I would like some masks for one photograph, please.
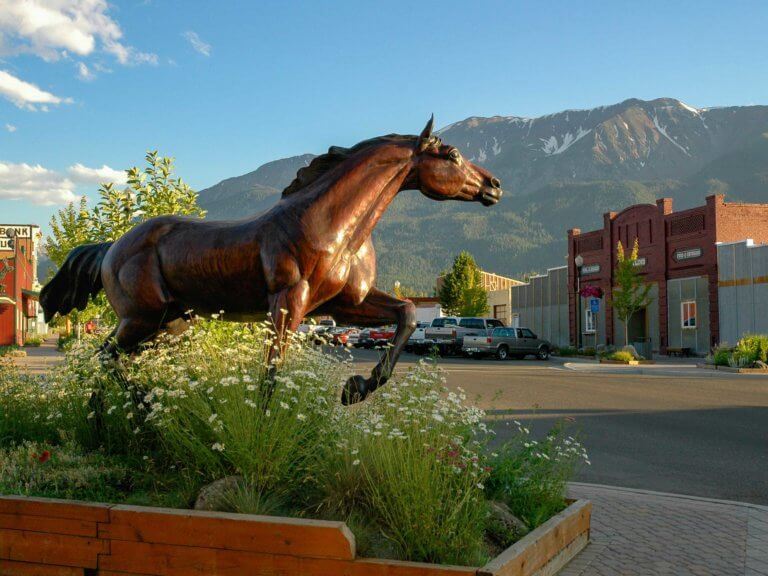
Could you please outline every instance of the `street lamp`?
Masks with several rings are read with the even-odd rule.
[[[581,316],[581,305],[580,286],[580,282],[584,260],[582,255],[578,254],[574,259],[574,263],[576,268],[577,276],[576,292],[577,312],[577,350],[581,350],[582,346]]]

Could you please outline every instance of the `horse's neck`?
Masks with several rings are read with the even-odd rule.
[[[331,236],[330,241],[335,244],[345,244],[348,251],[355,253],[370,236],[377,223],[403,185],[409,171],[410,163],[404,161],[380,166],[378,170],[357,168],[340,178],[319,195],[309,210],[312,214],[312,219],[318,218],[328,223],[326,230]]]

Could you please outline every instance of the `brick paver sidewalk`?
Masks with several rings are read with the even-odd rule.
[[[562,571],[559,576],[768,576],[768,507],[588,484],[572,483],[569,488],[570,497],[587,498],[593,502],[592,543]]]
[[[27,353],[25,357],[17,357],[14,359],[17,365],[23,370],[32,374],[40,375],[45,374],[55,365],[62,362],[64,358],[64,354],[57,349],[57,336],[53,335],[49,335],[40,347],[26,347],[22,349]]]

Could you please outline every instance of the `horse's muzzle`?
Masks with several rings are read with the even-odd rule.
[[[486,188],[483,192],[480,199],[482,204],[485,206],[490,206],[496,204],[500,199],[503,193],[503,191],[499,188]]]

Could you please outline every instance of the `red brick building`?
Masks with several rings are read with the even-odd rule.
[[[706,197],[706,205],[674,213],[672,199],[659,199],[656,203],[631,206],[618,213],[605,213],[603,229],[583,233],[578,229],[568,230],[568,276],[570,337],[572,345],[624,344],[624,325],[616,318],[610,305],[610,296],[614,280],[613,272],[618,241],[630,249],[636,237],[639,241],[639,267],[651,288],[652,301],[647,308],[634,315],[629,326],[630,343],[648,340],[653,351],[664,353],[670,348],[688,348],[700,354],[705,353],[720,340],[718,298],[717,243],[740,241],[751,237],[756,243],[768,243],[768,205],[756,204],[726,203],[722,195]],[[591,312],[588,300],[577,297],[577,285],[598,285],[605,293],[597,315]],[[575,263],[577,254],[583,258],[580,276]]]
[[[40,237],[39,227],[34,225],[0,225],[0,345],[23,344],[27,334],[35,331],[38,310],[37,257],[37,250]],[[8,234],[9,229],[15,230],[15,234]]]

